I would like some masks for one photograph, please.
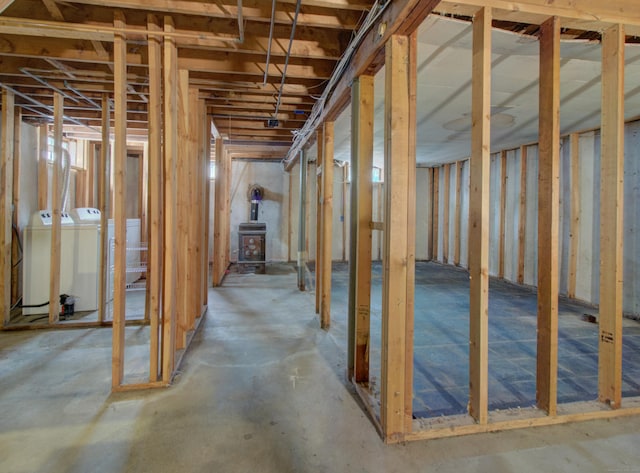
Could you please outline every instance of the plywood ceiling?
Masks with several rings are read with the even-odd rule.
[[[471,23],[436,15],[432,15],[420,26],[418,39],[417,146],[417,162],[427,166],[467,158],[470,152],[471,64]],[[492,102],[492,149],[496,151],[538,141],[538,57],[539,45],[536,37],[495,29],[492,36],[493,45]],[[561,43],[561,127],[563,134],[600,127],[601,49],[599,41],[570,39]],[[625,113],[627,119],[640,117],[640,45],[631,43],[626,46],[625,91]],[[376,75],[375,134],[374,160],[376,166],[383,167],[383,150],[384,68]],[[350,161],[350,112],[347,108],[336,121],[336,159]]]

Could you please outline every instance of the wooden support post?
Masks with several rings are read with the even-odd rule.
[[[178,114],[177,92],[178,84],[177,51],[175,39],[170,36],[165,36],[163,41],[163,102],[164,106],[163,151],[164,158],[163,163],[164,201],[163,216],[163,251],[162,346],[162,381],[167,384],[171,381],[175,365],[176,329],[176,312],[177,308],[176,287],[176,269],[178,249],[176,247],[177,206],[177,189],[176,164],[178,151],[177,140]],[[164,22],[164,32],[169,33],[175,33],[175,27],[171,17],[165,15]]]
[[[20,158],[21,127],[22,119],[22,113],[20,107],[14,109],[13,149],[13,174],[12,178],[13,182],[12,189],[13,210],[12,223],[19,235],[21,234],[20,227],[20,220],[21,170],[22,162]],[[22,266],[19,262],[21,257],[19,243],[19,239],[12,239],[12,256],[11,260],[12,264],[11,279],[11,304],[17,302],[22,292]]]
[[[411,369],[407,365],[412,365],[413,275],[414,262],[415,224],[415,145],[412,141],[415,137],[415,116],[411,109],[413,103],[411,98],[415,89],[414,38],[394,35],[386,43],[385,116],[385,205],[383,273],[381,395],[380,418],[385,440],[389,442],[400,441],[411,431],[411,406],[406,404],[412,393]]]
[[[428,182],[430,195],[428,212],[427,233],[427,259],[430,261],[434,259],[434,250],[433,246],[434,232],[433,222],[434,216],[434,195],[433,191],[434,187],[434,176],[435,172],[434,168],[428,168]]]
[[[347,261],[346,257],[347,251],[346,247],[347,247],[347,202],[348,184],[350,163],[346,163],[342,168],[342,194],[341,205],[342,249],[342,261]]]
[[[98,310],[98,321],[102,322],[106,319],[108,291],[109,271],[109,251],[108,222],[110,199],[110,176],[111,172],[110,151],[110,115],[109,98],[107,94],[103,94],[102,99],[102,116],[100,156],[100,161],[98,171],[98,207],[101,213],[100,254],[99,295]]]
[[[317,132],[316,143],[317,152],[316,163],[316,247],[315,270],[315,283],[316,299],[315,310],[318,315],[320,312],[320,304],[322,288],[322,281],[321,277],[322,271],[322,226],[323,219],[322,218],[322,176],[324,148],[324,141],[323,128],[319,127]]]
[[[214,263],[213,268],[214,286],[220,286],[228,266],[229,258],[228,244],[230,231],[229,224],[230,202],[229,182],[231,171],[231,158],[225,150],[221,137],[216,140],[216,174],[215,187],[214,232]]]
[[[459,266],[460,264],[461,232],[461,214],[462,180],[463,161],[458,161],[456,164],[456,173],[455,190],[456,194],[455,199],[455,211],[454,232],[455,236],[454,243],[454,254],[453,261],[454,265]]]
[[[538,330],[537,353],[537,405],[551,416],[555,416],[557,407],[558,281],[559,190],[560,138],[559,116],[560,102],[560,19],[553,17],[541,25],[540,50],[539,172],[538,199]]]
[[[127,123],[127,75],[126,55],[127,51],[126,38],[123,33],[116,32],[114,36],[114,192],[115,196],[114,219],[114,275],[113,328],[112,373],[112,387],[116,388],[122,384],[124,375],[126,299],[126,254],[127,250],[126,213]],[[117,10],[114,15],[114,27],[119,28],[125,28],[125,23],[124,15]]]
[[[60,300],[59,302],[60,288],[61,244],[61,217],[62,207],[61,190],[62,158],[63,120],[64,106],[63,97],[58,93],[54,93],[54,161],[53,170],[51,215],[52,213],[51,236],[50,284],[49,301],[49,324],[56,324],[59,320]]]
[[[447,264],[449,259],[449,245],[450,223],[450,171],[451,167],[449,163],[443,166],[444,173],[443,180],[444,180],[443,191],[443,263]]]
[[[11,256],[12,234],[12,196],[14,156],[13,140],[14,136],[14,118],[15,98],[12,92],[2,89],[2,101],[0,143],[0,179],[2,179],[0,191],[0,276],[4,282],[0,291],[0,310],[2,310],[3,325],[6,326],[10,321],[11,297],[11,271],[12,263]]]
[[[432,242],[433,260],[440,261],[439,256],[439,237],[440,215],[439,204],[440,206],[440,167],[433,168],[432,206]]]
[[[199,139],[201,126],[199,100],[199,90],[191,87],[188,92],[189,122],[190,126],[188,137],[191,158],[188,162],[188,179],[190,184],[189,201],[189,211],[188,246],[187,288],[188,296],[188,330],[194,330],[196,320],[201,314],[202,307],[201,303],[202,297],[201,293],[202,285],[200,277],[201,249],[201,230],[199,226],[202,219],[201,210],[202,203],[200,185],[201,171],[200,167],[201,159],[199,152]]]
[[[372,219],[372,194],[374,99],[374,76],[362,76],[354,80],[352,87],[352,119],[351,148],[352,164],[351,199],[349,277],[349,352],[348,377],[358,383],[365,383],[369,381],[370,320],[371,269],[372,251],[372,232],[370,225]]]
[[[192,125],[190,121],[189,98],[189,70],[179,70],[178,76],[178,128],[177,182],[179,190],[177,198],[177,231],[176,242],[178,254],[177,259],[177,280],[176,284],[177,300],[177,326],[176,349],[180,350],[186,347],[186,339],[189,328],[190,310],[190,301],[189,280],[192,248],[189,234],[191,215],[193,211],[191,204],[192,184],[190,180],[189,169],[193,160],[190,138],[190,129]]]
[[[501,182],[500,186],[499,233],[499,252],[498,257],[499,259],[498,278],[504,278],[505,264],[505,237],[506,215],[506,202],[507,180],[507,150],[501,151],[500,168]]]
[[[160,330],[160,316],[162,309],[162,265],[163,219],[162,128],[162,74],[161,41],[160,37],[149,35],[148,40],[149,86],[149,95],[148,112],[149,116],[148,159],[148,205],[149,229],[148,234],[147,295],[150,323],[150,382],[158,381],[161,375],[160,366],[162,332]],[[148,15],[148,29],[154,31],[160,31],[161,27],[156,16]]]
[[[491,35],[492,13],[491,8],[481,8],[473,19],[472,103],[472,130],[470,170],[469,219],[470,322],[469,373],[469,414],[480,424],[486,424],[488,419],[488,325],[489,267],[488,263],[489,249],[490,162],[491,54],[492,50]]]
[[[567,293],[568,297],[575,298],[576,291],[577,271],[577,264],[579,248],[579,232],[581,215],[580,192],[580,173],[579,150],[579,135],[576,133],[570,135],[570,199],[570,222],[569,245],[569,253]]]
[[[96,207],[95,191],[96,187],[96,173],[95,169],[96,155],[95,150],[96,152],[95,143],[87,141],[85,144],[86,176],[86,206],[94,208]]]
[[[602,46],[602,114],[601,159],[600,214],[600,264],[599,357],[599,400],[616,409],[621,407],[622,371],[623,250],[624,223],[624,80],[625,58],[625,34],[623,25],[615,25],[604,31]]]
[[[203,259],[203,297],[202,304],[207,306],[208,300],[208,289],[210,284],[209,275],[209,253],[210,229],[211,225],[210,218],[210,171],[211,147],[210,143],[211,139],[210,122],[207,113],[205,101],[201,100],[201,105],[203,121],[203,132],[202,139],[203,153],[202,176],[204,182],[203,197],[204,201],[203,220],[204,224],[203,241],[204,248]]]
[[[333,158],[334,136],[334,122],[325,122],[323,135],[324,143],[323,148],[324,152],[322,168],[322,213],[321,258],[322,264],[320,277],[322,281],[321,285],[320,306],[320,320],[321,328],[328,329],[330,325],[331,317],[331,299],[332,251],[333,209],[333,180],[334,162]]]
[[[47,125],[40,125],[38,128],[38,210],[44,210],[49,208],[48,195],[49,182],[48,173],[48,129]]]
[[[520,285],[524,283],[526,236],[527,202],[527,152],[528,148],[525,146],[520,146],[520,182],[519,205],[518,238],[518,270],[517,281]]]

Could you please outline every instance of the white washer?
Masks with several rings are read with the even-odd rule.
[[[95,311],[98,306],[98,287],[100,226],[95,224],[75,224],[69,214],[63,214],[61,232],[61,251],[60,294],[68,294],[75,297],[75,311]],[[23,245],[24,250],[23,269],[23,305],[37,305],[49,301],[51,249],[51,220],[49,211],[39,211],[32,218],[31,225],[24,228]],[[47,305],[37,308],[23,308],[23,314],[27,315],[48,313],[49,309]]]

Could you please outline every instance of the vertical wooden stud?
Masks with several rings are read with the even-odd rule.
[[[410,142],[415,138],[415,116],[411,109],[411,98],[415,89],[415,68],[412,64],[414,56],[411,50],[414,40],[405,36],[392,35],[386,45],[385,110],[385,198],[382,323],[381,397],[380,415],[385,440],[390,442],[399,441],[411,430],[409,425],[411,408],[406,404],[411,391],[410,369],[406,365],[412,363],[412,347],[411,343],[413,298],[413,275],[415,235],[410,235],[415,229],[415,202],[415,172],[415,144]]]
[[[432,242],[433,260],[440,261],[439,254],[439,236],[440,216],[440,212],[439,208],[440,204],[440,167],[435,167],[433,170],[432,204]]]
[[[203,132],[202,136],[203,156],[202,172],[204,181],[203,196],[204,201],[203,218],[204,227],[203,236],[203,246],[204,250],[203,259],[203,296],[202,305],[208,304],[209,273],[209,252],[210,230],[211,226],[210,217],[210,180],[211,140],[210,122],[207,113],[205,100],[201,100],[201,113],[203,121]]]
[[[12,261],[11,256],[12,234],[12,195],[14,156],[13,140],[14,136],[14,119],[15,97],[13,93],[3,88],[2,93],[2,101],[0,143],[0,178],[2,182],[0,188],[0,275],[4,282],[0,291],[0,310],[2,310],[3,323],[5,327],[10,321],[11,297],[11,274]]]
[[[454,254],[453,261],[454,265],[458,266],[460,265],[461,233],[461,208],[462,186],[462,181],[463,161],[459,161],[456,163],[455,200],[455,209],[454,232],[455,236],[454,245]]]
[[[520,285],[524,283],[526,230],[527,195],[527,152],[528,148],[525,146],[520,146],[520,182],[519,205],[518,238],[518,268],[517,281]]]
[[[443,263],[447,264],[449,259],[449,245],[450,223],[450,173],[451,165],[446,163],[443,167],[444,174],[443,179],[443,243]]]
[[[126,38],[124,33],[116,31],[114,38],[114,192],[115,196],[114,217],[114,285],[113,318],[112,377],[112,387],[118,387],[123,383],[125,346],[126,288],[126,254],[127,250],[126,233],[126,200],[127,134],[127,91]],[[125,23],[124,15],[118,11],[114,15],[114,28],[125,28]]]
[[[98,207],[101,213],[100,254],[100,265],[99,284],[98,321],[103,322],[106,318],[107,307],[106,305],[108,296],[107,292],[109,276],[109,251],[108,220],[110,200],[110,176],[111,172],[110,153],[110,108],[107,94],[103,94],[102,99],[101,143],[100,150],[100,161],[98,171]]]
[[[351,141],[352,157],[350,258],[349,317],[352,328],[349,335],[350,345],[349,356],[350,360],[348,374],[357,383],[365,383],[369,381],[370,320],[371,269],[372,251],[372,231],[370,225],[372,221],[372,194],[374,99],[374,76],[362,76],[354,80],[352,87],[352,137]]]
[[[322,242],[321,247],[322,271],[320,276],[322,280],[320,302],[320,324],[323,329],[329,329],[331,318],[331,299],[332,251],[333,209],[333,188],[334,162],[333,157],[334,135],[334,122],[325,122],[323,136],[324,141],[323,150],[324,152],[322,170]]]
[[[560,137],[559,115],[560,103],[560,19],[554,16],[541,25],[540,50],[539,173],[538,202],[538,323],[537,362],[537,405],[551,415],[555,415],[557,406],[558,282],[559,189]]]
[[[434,259],[434,254],[435,254],[437,259],[437,249],[434,253],[433,240],[434,242],[434,228],[433,224],[434,216],[434,191],[433,193],[434,185],[434,176],[435,172],[434,168],[428,168],[428,182],[430,194],[428,213],[427,232],[427,259],[430,261]]]
[[[22,162],[20,155],[22,112],[17,106],[14,110],[13,151],[13,174],[12,178],[13,182],[12,191],[13,208],[12,223],[20,235],[20,223],[21,219],[20,210],[21,206],[20,202],[21,188],[21,170]],[[12,248],[11,294],[11,304],[15,303],[19,298],[22,293],[22,266],[19,262],[20,256],[19,239],[12,239],[11,247]]]
[[[473,19],[472,98],[472,128],[470,172],[469,219],[469,251],[470,297],[469,398],[469,413],[480,425],[488,422],[488,282],[489,228],[490,163],[491,53],[492,49],[491,36],[492,12],[490,8],[481,8]]]
[[[577,274],[577,264],[579,248],[579,232],[581,215],[580,194],[581,187],[580,182],[579,143],[579,135],[575,133],[570,135],[570,191],[571,195],[570,199],[570,222],[569,245],[569,253],[567,295],[571,298],[575,298]]]
[[[600,270],[599,353],[599,400],[615,408],[621,407],[622,373],[622,328],[623,292],[624,180],[624,79],[625,57],[625,34],[623,25],[614,25],[603,32],[602,53],[602,119],[600,209]]]
[[[322,127],[318,127],[316,145],[317,149],[316,168],[316,195],[317,199],[316,212],[316,253],[315,276],[316,303],[315,308],[316,313],[320,314],[320,306],[322,287],[322,257],[323,252],[322,247],[322,226],[323,220],[322,215],[322,176],[324,149],[324,136]]]
[[[148,146],[148,200],[147,204],[149,221],[148,242],[147,285],[150,331],[150,382],[158,381],[160,377],[160,349],[161,343],[160,318],[162,307],[162,255],[163,229],[162,148],[162,72],[161,41],[159,37],[151,35],[148,38],[149,85],[148,122],[149,129]],[[157,17],[149,15],[147,20],[149,31],[160,31],[161,27]]]
[[[54,161],[53,168],[52,189],[51,193],[52,197],[51,212],[52,216],[51,233],[50,287],[49,298],[49,323],[52,324],[59,322],[59,315],[60,303],[59,299],[60,291],[61,241],[61,223],[62,201],[61,190],[62,158],[63,120],[64,104],[63,97],[58,93],[54,93]]]
[[[229,180],[231,176],[231,157],[225,150],[222,138],[216,139],[216,169],[215,192],[214,239],[214,263],[213,267],[214,279],[214,286],[219,286],[222,282],[229,263],[229,223],[230,203]]]
[[[506,215],[506,203],[507,181],[507,150],[501,151],[500,168],[501,182],[500,186],[499,233],[499,252],[498,257],[499,259],[498,278],[504,278],[505,266],[505,237]]]
[[[176,165],[178,151],[177,138],[178,116],[178,102],[177,93],[178,83],[177,50],[175,39],[170,36],[165,36],[163,42],[163,102],[164,106],[163,149],[164,158],[163,163],[164,201],[163,218],[163,268],[162,331],[162,381],[167,384],[171,381],[175,365],[176,327],[177,323],[176,318],[177,303],[176,290],[176,267],[178,250],[176,246],[177,206],[177,188]],[[164,16],[164,31],[168,33],[176,32],[172,17]]]

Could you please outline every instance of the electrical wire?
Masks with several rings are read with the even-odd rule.
[[[284,66],[281,81],[276,108],[274,114],[274,118],[277,119],[277,116],[281,102],[288,65],[290,59],[290,55],[296,29],[298,16],[300,11],[301,4],[301,0],[297,0],[296,8],[291,31],[290,39]]]

